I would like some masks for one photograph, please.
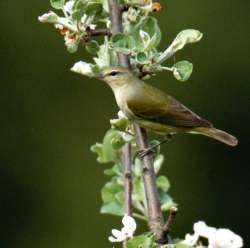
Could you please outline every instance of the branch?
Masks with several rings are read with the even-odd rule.
[[[124,178],[125,196],[125,213],[130,216],[132,216],[132,170],[131,149],[131,145],[128,143],[126,143],[123,148],[123,155],[124,173]]]
[[[155,235],[156,241],[158,243],[163,244],[167,243],[167,237],[166,233],[164,229],[164,220],[159,199],[159,195],[157,189],[155,171],[154,173],[153,159],[151,155],[147,155],[142,158],[142,173],[144,184],[146,198],[147,204],[149,221],[149,225],[151,230]],[[134,124],[134,127],[136,135],[136,141],[138,150],[143,150],[149,147],[147,139],[147,134],[145,129],[141,128],[136,124]]]
[[[86,42],[90,41],[90,39],[94,36],[111,36],[111,31],[108,29],[98,29],[92,30],[89,28],[86,29],[86,34],[84,35],[83,40]]]
[[[169,216],[167,221],[165,225],[164,224],[164,229],[167,235],[170,233],[172,226],[177,214],[178,210],[176,207],[171,207],[170,210]]]
[[[149,226],[151,230],[155,235],[157,242],[162,244],[167,243],[167,236],[164,230],[164,220],[161,209],[156,183],[156,178],[154,170],[153,161],[151,155],[146,155],[142,160],[142,173],[144,184],[148,209],[149,222]],[[123,8],[119,4],[117,0],[108,0],[111,22],[111,31],[113,35],[119,32],[123,32],[122,19],[122,14]],[[137,124],[133,124],[136,136],[137,149],[139,150],[148,149],[147,135],[146,130],[142,128]],[[126,54],[118,53],[119,64],[124,67],[130,68],[130,63],[129,58]],[[128,193],[128,188],[124,190]],[[129,199],[127,197],[126,201]],[[123,151],[125,151],[125,147]]]
[[[125,198],[125,213],[128,215],[132,216],[132,183],[132,167],[131,162],[132,164],[131,151],[131,144],[125,144],[122,151],[123,153],[124,175]],[[110,16],[111,20],[111,32],[114,36],[117,32],[118,33],[123,31],[122,22],[122,11],[123,11],[120,5],[118,4],[117,0],[108,0]],[[119,62],[120,65],[127,68],[130,68],[130,64],[129,59],[126,55],[121,53],[117,53],[118,58]]]
[[[113,35],[114,35],[120,32],[123,32],[122,19],[122,15],[123,9],[119,4],[117,0],[108,0],[110,16],[111,20],[111,31]],[[119,64],[123,67],[130,68],[130,63],[129,58],[127,55],[120,53],[118,53]]]

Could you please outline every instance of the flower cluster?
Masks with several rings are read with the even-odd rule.
[[[122,220],[123,226],[124,227],[120,230],[114,229],[111,230],[113,236],[110,236],[109,239],[110,242],[122,242],[127,239],[130,238],[132,238],[137,226],[135,220],[131,217],[127,215],[125,215]]]
[[[194,233],[193,235],[189,234],[187,234],[184,241],[182,242],[183,244],[198,248],[205,247],[200,239],[203,238],[207,239],[208,243],[208,248],[239,248],[243,247],[243,242],[242,238],[231,231],[232,230],[222,228],[220,229],[215,229],[217,228],[207,226],[205,222],[201,221],[200,221],[196,223],[195,222],[193,229],[194,229]]]
[[[52,23],[60,32],[64,37],[65,45],[68,51],[72,53],[76,52],[82,43],[88,52],[94,55],[94,63],[90,63],[83,61],[78,62],[72,67],[71,71],[90,77],[95,77],[104,67],[115,66],[119,63],[114,53],[119,52],[130,55],[130,62],[135,73],[146,79],[157,72],[164,70],[171,71],[176,79],[180,81],[187,81],[192,74],[193,66],[188,60],[180,61],[169,67],[163,65],[163,63],[186,45],[200,41],[202,37],[202,33],[194,29],[188,29],[180,32],[169,47],[162,52],[158,51],[157,49],[162,37],[160,29],[157,20],[149,13],[161,11],[162,7],[160,3],[149,0],[124,0],[124,3],[129,7],[123,14],[123,21],[124,33],[119,33],[110,38],[106,35],[103,44],[101,45],[91,37],[91,31],[101,29],[105,26],[108,31],[110,27],[108,0],[51,0],[52,7],[62,12],[64,16],[60,16],[52,11],[42,15],[38,18],[41,23]]]

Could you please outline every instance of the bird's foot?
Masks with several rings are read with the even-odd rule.
[[[165,143],[170,141],[172,138],[173,137],[172,134],[167,134],[169,135],[166,135],[164,139],[160,142],[148,148],[142,149],[137,152],[137,154],[136,154],[139,159],[143,159],[146,156],[150,154],[152,154],[156,153],[156,150],[155,149],[159,146]]]
[[[137,150],[137,157],[140,159],[142,159],[146,156],[150,154],[154,154],[155,153],[153,149],[150,147],[148,148],[139,150],[138,152]]]

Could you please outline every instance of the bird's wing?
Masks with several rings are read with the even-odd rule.
[[[208,120],[203,119],[176,100],[170,96],[167,95],[163,92],[154,87],[145,84],[143,89],[134,96],[127,101],[127,105],[131,112],[138,118],[147,120],[167,125],[178,127],[184,127],[188,128],[195,127],[212,127],[212,124]]]

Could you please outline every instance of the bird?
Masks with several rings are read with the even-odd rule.
[[[238,142],[237,138],[224,131],[215,128],[211,122],[201,117],[189,109],[177,100],[163,91],[147,83],[140,79],[130,70],[124,67],[114,66],[116,67],[109,67],[104,69],[101,74],[100,79],[106,82],[111,88],[114,94],[118,106],[131,123],[136,123],[141,127],[154,132],[165,136],[167,141],[170,136],[181,133],[198,134],[206,136],[231,146],[236,146]],[[141,155],[146,155],[149,151],[144,151]]]

